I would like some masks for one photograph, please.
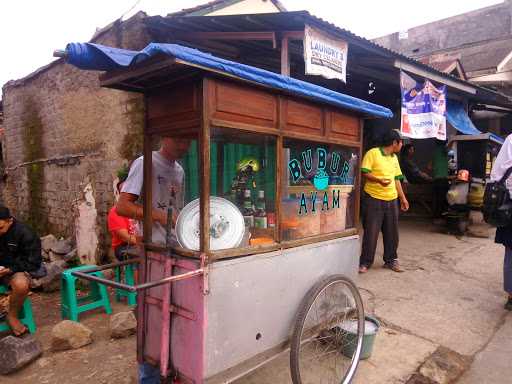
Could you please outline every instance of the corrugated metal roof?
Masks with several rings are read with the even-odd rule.
[[[260,14],[215,16],[194,16],[182,17],[173,15],[163,18],[158,16],[150,17],[146,20],[150,23],[153,21],[162,23],[171,30],[182,31],[201,31],[205,32],[212,31],[236,32],[241,31],[292,31],[303,30],[305,24],[315,25],[332,34],[340,37],[359,47],[361,51],[370,51],[386,58],[405,62],[438,76],[463,85],[475,88],[480,96],[490,98],[496,101],[510,105],[511,101],[508,97],[493,90],[479,86],[438,70],[431,66],[422,63],[414,59],[377,44],[372,41],[357,35],[347,30],[313,15],[306,11]]]
[[[201,16],[203,12],[209,13],[237,3],[244,0],[214,0],[209,2],[192,7],[183,9],[181,11],[175,12],[168,15],[182,16],[193,15],[197,16]],[[285,12],[286,10],[280,2],[276,0],[270,0],[280,11]],[[197,14],[201,12],[201,15]]]

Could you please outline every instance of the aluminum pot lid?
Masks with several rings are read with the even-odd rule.
[[[210,197],[210,250],[218,250],[238,247],[242,241],[245,229],[245,223],[241,212],[233,203],[226,199],[219,197]],[[177,239],[181,247],[187,249],[196,250],[200,250],[200,210],[199,199],[196,199],[185,206],[181,211],[177,219],[176,228]]]

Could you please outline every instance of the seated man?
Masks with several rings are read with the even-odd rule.
[[[407,144],[402,147],[400,162],[400,166],[404,174],[407,181],[412,184],[423,184],[432,182],[432,178],[426,173],[421,171],[414,161],[413,158],[415,151],[413,144]]]
[[[41,242],[39,237],[34,231],[24,224],[12,217],[8,208],[0,206],[0,284],[9,285],[12,291],[10,295],[9,306],[9,310],[7,316],[7,320],[15,336],[20,336],[26,333],[27,329],[18,318],[18,314],[29,292],[30,278],[30,273],[40,270],[42,260],[41,251]]]

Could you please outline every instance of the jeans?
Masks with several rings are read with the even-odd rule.
[[[160,384],[160,370],[157,368],[147,363],[143,363],[138,365],[139,371],[139,384]]]

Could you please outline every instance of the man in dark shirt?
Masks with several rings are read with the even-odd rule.
[[[41,266],[42,257],[41,254],[41,242],[39,236],[30,228],[12,217],[8,208],[0,206],[0,284],[9,285],[12,291],[10,295],[9,306],[9,310],[7,316],[7,320],[15,336],[20,336],[27,332],[27,328],[22,324],[18,317],[18,314],[29,292],[30,278],[30,272],[36,272]]]
[[[412,184],[424,184],[432,182],[432,178],[426,173],[421,171],[414,161],[413,158],[415,151],[415,147],[411,144],[406,144],[402,148],[400,160],[400,166],[404,174],[407,181]]]

